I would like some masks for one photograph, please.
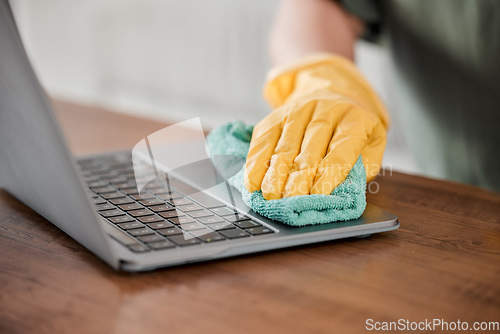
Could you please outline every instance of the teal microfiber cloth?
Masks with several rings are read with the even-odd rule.
[[[253,210],[263,216],[294,226],[301,226],[334,222],[355,219],[361,216],[366,206],[366,172],[360,156],[345,180],[333,190],[330,195],[302,195],[273,200],[265,200],[261,191],[249,192],[244,185],[244,165],[248,151],[253,130],[253,126],[249,126],[240,121],[235,121],[213,129],[207,137],[207,145],[216,169],[224,172],[220,173],[228,178],[228,182],[241,193],[243,201]],[[229,176],[227,171],[231,171]]]

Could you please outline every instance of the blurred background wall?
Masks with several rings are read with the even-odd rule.
[[[174,121],[200,116],[203,124],[210,127],[235,119],[241,119],[254,124],[268,113],[269,109],[261,97],[262,86],[269,63],[267,56],[267,37],[279,0],[104,0],[10,0],[28,53],[43,85],[51,95],[57,98],[88,104],[98,105],[124,112],[161,120]],[[414,173],[420,172],[405,144],[404,135],[399,126],[397,108],[391,100],[392,87],[390,60],[384,49],[376,45],[360,42],[357,47],[357,63],[387,104],[392,114],[392,123],[384,163],[394,169]]]

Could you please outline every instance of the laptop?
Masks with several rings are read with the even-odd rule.
[[[44,217],[115,269],[134,272],[255,253],[345,238],[360,237],[396,229],[400,226],[396,216],[369,203],[360,219],[301,227],[292,227],[260,216],[244,204],[238,191],[229,185],[226,177],[210,164],[210,159],[194,159],[190,164],[167,168],[161,163],[153,163],[149,142],[150,135],[129,151],[117,152],[81,157],[72,156],[46,96],[33,71],[22,44],[8,1],[0,0],[0,186]],[[161,148],[165,156],[188,157],[194,151],[186,148],[193,144],[192,138],[184,142],[175,134],[185,128],[187,132],[200,133],[181,126],[167,132],[176,136],[169,146]],[[142,173],[148,176],[144,182],[137,177]]]

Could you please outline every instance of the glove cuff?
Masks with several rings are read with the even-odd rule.
[[[314,53],[289,63],[277,66],[269,70],[264,87],[263,96],[274,110],[285,103],[292,93],[296,96],[301,94],[296,89],[296,80],[298,75],[306,71],[325,66],[336,70],[337,75],[345,76],[352,80],[356,81],[365,96],[367,96],[374,113],[378,116],[386,129],[389,127],[390,119],[388,112],[382,102],[363,75],[356,67],[353,62],[343,57],[334,54],[326,53]],[[338,78],[332,78],[333,87]],[[334,92],[342,94],[341,90],[337,91],[333,89]]]

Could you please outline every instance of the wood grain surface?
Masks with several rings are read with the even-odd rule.
[[[382,321],[441,319],[448,321],[500,321],[500,199],[498,194],[465,185],[386,171],[386,175],[378,178],[379,193],[368,195],[368,201],[399,215],[401,229],[365,238],[338,241],[138,274],[116,272],[50,223],[4,191],[0,189],[0,333],[363,333],[370,333],[365,327],[367,319]],[[73,151],[80,154],[130,147],[147,134],[162,128],[166,124],[58,101],[54,106]]]

